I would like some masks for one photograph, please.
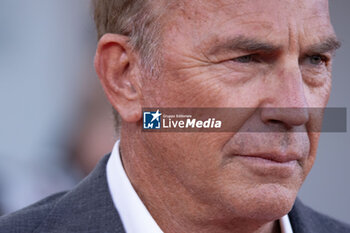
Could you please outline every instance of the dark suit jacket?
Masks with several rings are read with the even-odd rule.
[[[110,196],[106,176],[106,165],[109,155],[103,158],[94,171],[72,190],[68,192],[59,193],[49,197],[31,206],[10,215],[4,216],[0,218],[0,233],[101,233],[125,233],[124,228]],[[305,206],[297,199],[295,204],[289,215],[294,233],[341,233],[350,232],[350,226],[332,219],[324,215],[320,214]]]

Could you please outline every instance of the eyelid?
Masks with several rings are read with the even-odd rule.
[[[251,57],[252,61],[252,62],[256,62],[259,60],[255,59],[258,57],[258,54],[254,53],[255,54],[247,54],[235,57],[229,60],[235,61],[241,58],[247,57]]]
[[[323,54],[318,54],[316,55],[311,55],[314,56],[320,56],[322,60],[327,61],[330,59],[329,57]]]
[[[331,59],[332,58],[328,55],[326,54],[312,53],[308,54],[307,54],[301,57],[300,58],[299,62],[310,62],[310,60],[308,59],[310,59],[314,56],[318,56],[320,57],[323,64],[325,65],[329,64],[328,63]]]
[[[324,54],[316,53],[312,53],[314,54],[310,54],[306,55],[306,58],[311,58],[309,57],[317,56],[321,57],[322,60],[327,62],[328,61],[330,60],[332,56],[329,54]]]

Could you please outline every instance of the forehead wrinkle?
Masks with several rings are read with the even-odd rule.
[[[228,0],[230,1],[218,0],[213,1],[211,0],[193,0],[189,1],[183,0],[168,0],[173,3],[168,5],[172,6],[169,8],[173,11],[172,16],[182,16],[182,18],[189,19],[195,21],[201,22],[204,20],[209,19],[208,16],[209,13],[213,13],[215,15],[220,15],[224,14],[230,17],[231,20],[238,17],[247,17],[251,15],[255,16],[257,12],[256,11],[252,12],[243,11],[243,10],[239,8],[243,5],[243,1],[237,0]]]
[[[234,49],[235,46],[242,49],[244,47],[248,50],[254,50],[260,42],[259,48],[267,50],[268,49],[276,49],[270,47],[280,47],[278,46],[270,46],[273,44],[269,40],[273,31],[274,26],[271,22],[265,21],[250,20],[233,26],[232,22],[226,22],[233,28],[222,32],[212,32],[204,36],[204,38],[197,42],[194,47],[207,51],[208,55],[210,54],[209,50],[213,53],[220,49]],[[259,32],[256,36],[254,35],[246,35],[242,34],[242,29],[251,27],[252,31],[263,30],[263,36],[259,35]],[[264,39],[259,39],[259,37],[262,38]],[[238,19],[240,16],[237,16]],[[230,21],[231,19],[227,19]],[[264,44],[264,46],[261,45]]]
[[[311,19],[320,18],[324,18],[328,20],[330,19],[328,18],[330,18],[328,13],[326,12],[324,13],[319,13],[306,16],[301,19],[304,21],[306,21]]]
[[[273,40],[276,39],[268,35],[273,34],[276,36],[272,29],[275,27],[275,23],[266,21],[264,24],[255,20],[257,12],[243,12],[239,10],[244,1],[235,0],[233,1],[220,1],[218,5],[217,2],[198,0],[188,1],[178,0],[168,0],[174,4],[171,4],[172,12],[170,17],[167,13],[169,19],[174,23],[177,22],[178,30],[181,31],[189,22],[193,25],[197,25],[192,27],[192,33],[196,35],[195,37],[192,35],[192,38],[197,38],[198,39],[193,39],[191,47],[204,50],[210,49],[213,45],[217,48],[222,46],[215,46],[215,43],[221,43],[219,40],[221,34],[228,34],[227,30],[223,33],[217,30],[218,35],[213,35],[213,30],[205,35],[201,34],[201,26],[211,24],[215,27],[214,21],[222,25],[225,24],[229,24],[231,20],[242,17],[243,22],[236,25],[231,25],[233,30],[237,28],[237,33],[242,33],[242,29],[248,24],[257,24],[256,31],[266,27],[264,38],[266,42],[269,38]],[[226,17],[225,22],[217,22],[218,19],[212,19],[208,18],[207,11],[226,11],[230,13],[230,17]],[[317,6],[324,11],[317,10],[317,13],[306,16],[303,18],[315,18],[320,17],[325,18],[328,16],[323,7]],[[237,6],[237,11],[228,11],[231,9],[225,9],[226,6],[231,4]],[[306,3],[302,1],[296,1],[296,7],[299,3],[299,10],[300,4],[303,5]],[[283,34],[279,33],[278,37],[280,41]],[[232,48],[235,46],[226,46],[223,47]],[[251,45],[245,47],[252,48],[253,42]],[[263,46],[259,45],[260,48],[267,47],[269,46]],[[258,45],[258,40],[253,44]],[[250,15],[254,15],[255,17],[247,17]],[[293,38],[294,40],[298,40],[298,38]],[[270,30],[266,30],[269,26]],[[173,16],[176,16],[175,21]],[[232,30],[232,34],[235,32]],[[208,2],[208,4],[204,3]]]

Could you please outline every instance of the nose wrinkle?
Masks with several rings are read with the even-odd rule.
[[[288,24],[288,52],[292,54],[298,54],[300,46],[299,45],[298,27],[296,22],[295,21],[294,17]]]

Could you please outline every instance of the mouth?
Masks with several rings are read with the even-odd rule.
[[[270,161],[276,163],[284,164],[285,163],[289,163],[295,161],[297,161],[301,159],[301,157],[296,154],[290,154],[272,153],[262,153],[260,154],[248,154],[244,155],[234,154],[233,156],[245,157],[255,159],[253,158],[260,159]]]
[[[238,154],[233,154],[231,158],[240,163],[246,168],[256,175],[265,177],[270,176],[284,178],[288,178],[294,175],[294,174],[300,167],[299,160],[302,158],[296,154],[290,154],[268,153],[263,153],[261,154],[246,154],[242,155]]]

